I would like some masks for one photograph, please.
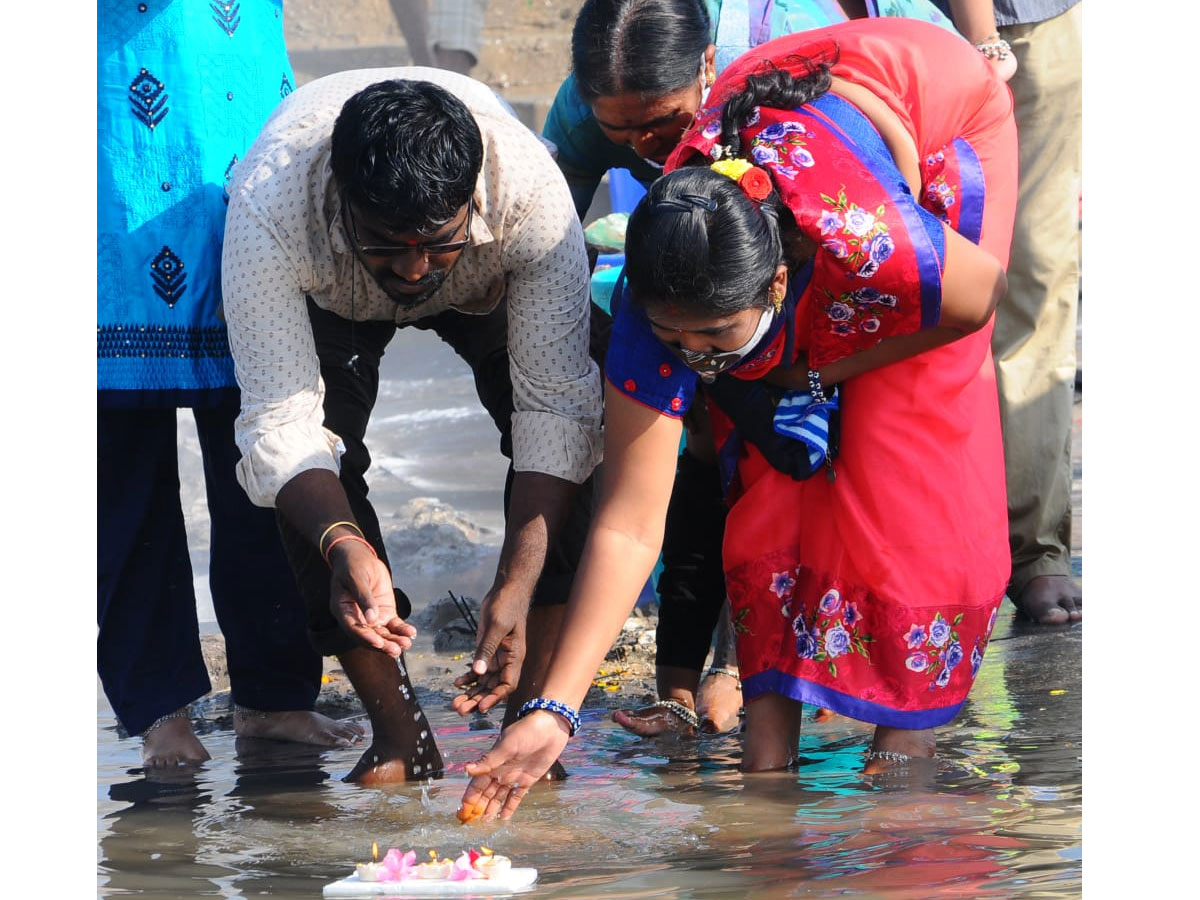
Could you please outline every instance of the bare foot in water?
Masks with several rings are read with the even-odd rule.
[[[234,715],[234,730],[239,737],[264,738],[333,747],[349,747],[362,740],[366,730],[358,723],[337,721],[314,711],[299,710],[283,711],[258,711],[236,705]]]
[[[441,777],[444,772],[444,764],[436,745],[427,731],[421,731],[426,737],[418,741],[415,746],[398,749],[376,742],[371,745],[343,781],[361,784],[368,787]]]
[[[143,765],[148,768],[164,768],[198,765],[212,758],[196,736],[188,718],[173,718],[165,721],[144,733],[142,752]]]
[[[710,734],[729,732],[739,725],[739,713],[742,707],[742,692],[740,680],[735,670],[710,671],[701,683],[697,697],[697,714],[700,719],[700,731]]]
[[[614,711],[612,719],[627,730],[642,737],[652,737],[667,733],[674,733],[687,736],[695,736],[699,723],[696,714],[685,705],[676,701],[663,701],[649,706],[634,710],[623,709]]]
[[[440,777],[445,769],[431,725],[420,706],[404,663],[363,645],[339,655],[338,659],[371,718],[372,743],[343,781],[374,786]]]
[[[1011,599],[1021,616],[1040,624],[1059,625],[1082,620],[1082,594],[1080,586],[1067,575],[1042,575],[1032,578],[1019,595]]]

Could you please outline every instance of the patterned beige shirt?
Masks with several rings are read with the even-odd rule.
[[[316,468],[339,472],[340,439],[323,426],[323,383],[306,308],[306,295],[319,306],[349,319],[394,321],[400,325],[453,308],[469,315],[489,312],[507,297],[509,357],[515,410],[512,425],[515,470],[551,474],[580,484],[594,468],[600,455],[601,392],[598,368],[589,356],[588,268],[583,237],[567,186],[546,148],[483,83],[444,70],[413,67],[351,71],[325,77],[301,87],[282,102],[231,177],[222,271],[224,307],[242,404],[235,435],[242,454],[237,477],[254,503],[271,507],[280,488],[301,472]],[[340,200],[329,165],[332,126],[346,99],[372,83],[391,78],[418,79],[437,83],[461,99],[474,115],[483,137],[483,166],[474,194],[476,209],[470,243],[441,287],[424,302],[407,310],[390,299],[356,260],[343,229]]]

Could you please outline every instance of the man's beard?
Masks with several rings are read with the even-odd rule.
[[[404,292],[393,292],[385,285],[380,285],[392,301],[405,308],[411,308],[421,305],[442,286],[448,274],[448,270],[433,270],[426,275],[417,283],[423,287],[422,291],[412,293]]]

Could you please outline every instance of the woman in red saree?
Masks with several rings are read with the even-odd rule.
[[[935,753],[934,729],[956,717],[978,671],[1007,582],[1009,562],[1002,451],[989,342],[992,310],[1002,293],[1015,203],[1015,134],[1010,93],[971,46],[923,22],[891,19],[858,21],[767,42],[726,69],[668,166],[629,222],[625,291],[619,300],[608,359],[604,488],[544,692],[477,765],[464,799],[465,815],[511,815],[524,792],[555,758],[578,723],[574,710],[634,601],[660,544],[679,423],[703,378],[729,484],[724,559],[746,702],[747,733],[743,769],[757,771],[787,766],[795,756],[803,700],[876,725],[867,770]]]

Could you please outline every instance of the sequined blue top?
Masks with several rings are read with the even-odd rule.
[[[97,20],[98,316],[97,379],[102,398],[113,392],[159,392],[174,396],[235,386],[234,373],[224,325],[220,318],[221,246],[227,202],[225,180],[282,97],[292,91],[295,82],[285,49],[281,0],[246,0],[199,2],[179,0],[100,0]]]

